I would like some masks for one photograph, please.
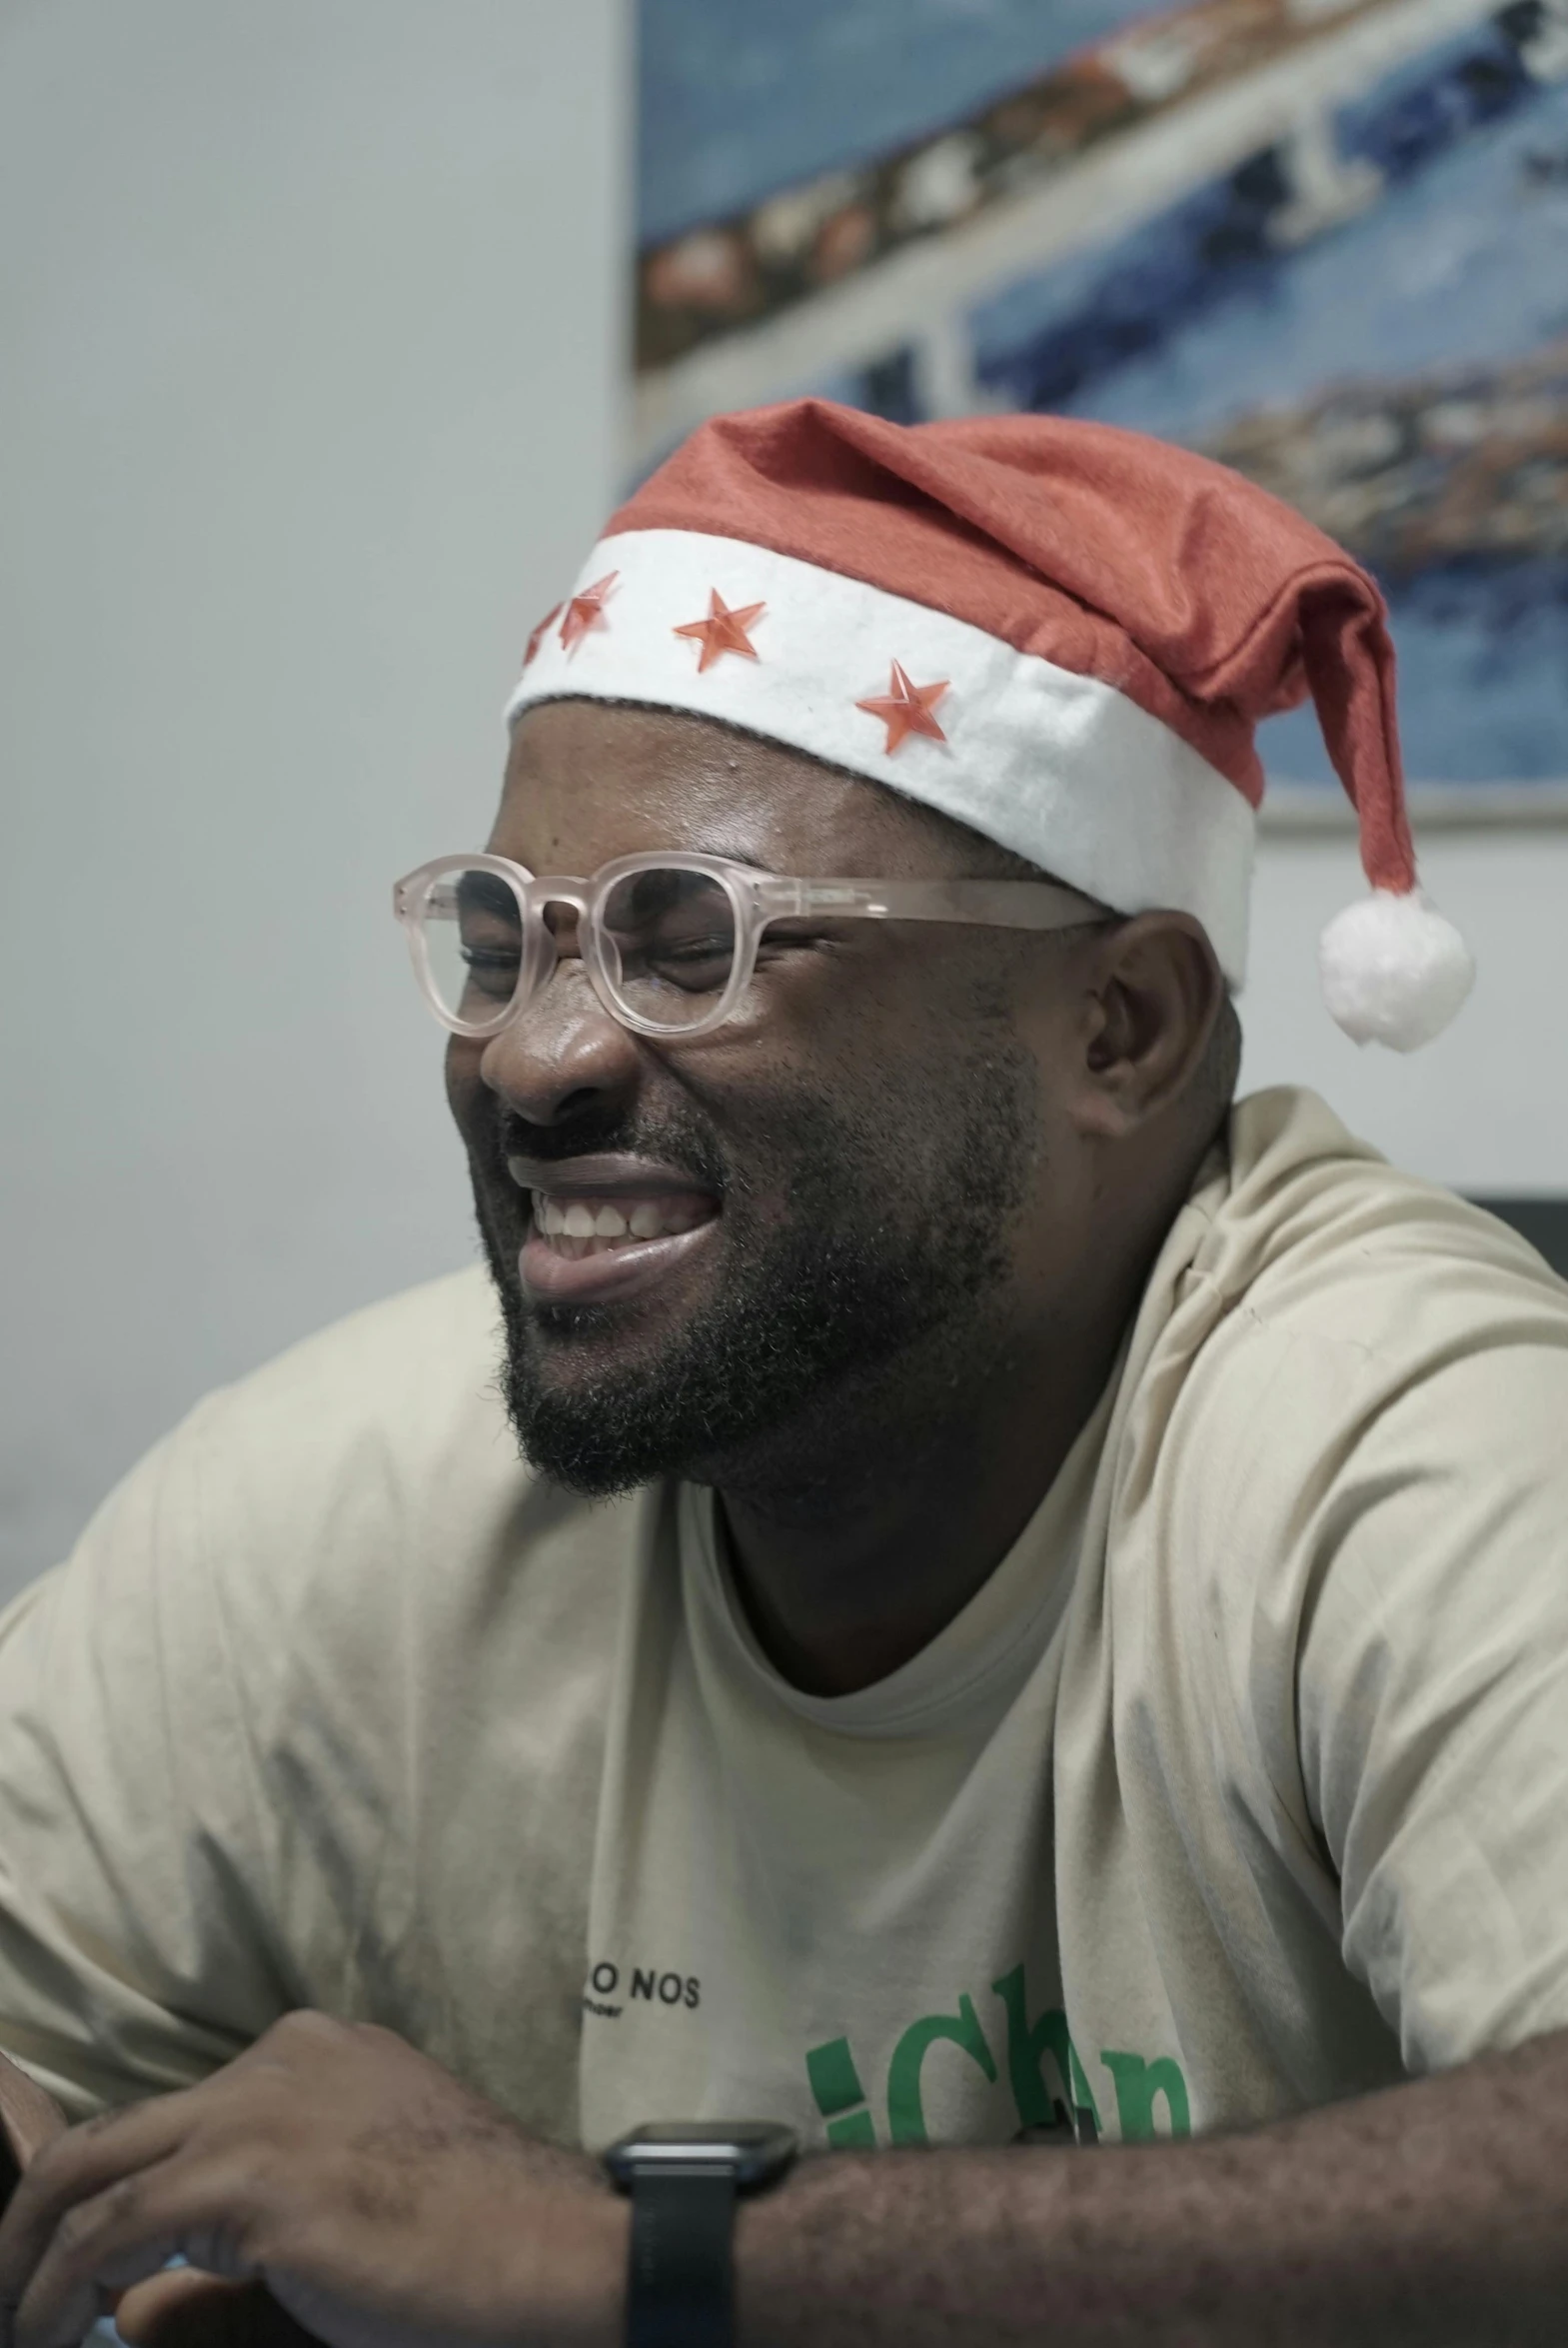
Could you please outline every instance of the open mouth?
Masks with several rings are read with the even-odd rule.
[[[573,1195],[565,1197],[537,1189],[533,1191],[533,1227],[557,1253],[572,1261],[690,1231],[717,1214],[717,1202],[697,1195],[604,1197]]]
[[[526,1161],[508,1159],[508,1172],[530,1197],[531,1225],[518,1259],[524,1291],[543,1301],[591,1300],[636,1292],[666,1278],[711,1240],[720,1217],[720,1201],[709,1192],[656,1185],[655,1174],[629,1182],[565,1176],[558,1187],[541,1185],[540,1169]]]

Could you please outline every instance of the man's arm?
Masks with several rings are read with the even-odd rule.
[[[98,2108],[183,2085],[221,2066],[295,2001],[266,1908],[268,1817],[257,1797],[246,1721],[231,1683],[239,1626],[226,1617],[204,1530],[206,1405],[143,1460],[101,1507],[66,1564],[39,1580],[0,1619],[0,2044],[78,2120]],[[277,1676],[279,1643],[252,1639],[257,1677]]]
[[[1528,2347],[1561,2342],[1568,2330],[1568,2033],[1554,2033],[1496,2058],[1246,2134],[1171,2145],[1055,2152],[1029,2149],[834,2156],[805,2163],[784,2190],[744,2207],[739,2232],[738,2291],[742,2348],[956,2348],[957,2342],[1049,2340],[1054,2348],[1204,2343],[1204,2348],[1360,2348]]]
[[[975,2342],[1048,2341],[1052,2348],[1546,2348],[1562,2342],[1568,2305],[1568,2032],[1446,2074],[1245,2135],[1154,2147],[830,2154],[810,2161],[779,2192],[743,2208],[737,2237],[741,2348],[970,2348]],[[122,2320],[141,2341],[178,2322],[182,2342],[230,2340],[234,2301],[157,2274],[175,2252],[252,2289],[250,2339],[278,2348],[307,2332],[332,2347],[619,2348],[624,2322],[628,2214],[591,2161],[528,2143],[498,2114],[387,2032],[297,2016],[202,2086],[70,2131],[35,2160],[0,2229],[0,2298],[10,2348],[68,2348],[109,2295],[128,2290]]]

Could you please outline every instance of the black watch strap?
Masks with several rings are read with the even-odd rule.
[[[665,2161],[639,2166],[633,2178],[627,2338],[628,2348],[733,2348],[733,2236],[737,2193],[734,2163]]]

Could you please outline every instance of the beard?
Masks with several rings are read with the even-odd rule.
[[[947,1147],[932,1149],[932,1119],[912,1133],[908,1093],[889,1083],[884,1098],[847,1115],[820,1090],[792,1089],[727,1151],[699,1117],[632,1128],[584,1119],[565,1129],[532,1129],[511,1144],[536,1157],[601,1151],[648,1156],[684,1167],[722,1201],[722,1262],[718,1290],[632,1365],[584,1366],[618,1320],[615,1304],[552,1305],[526,1301],[511,1255],[497,1240],[476,1168],[481,1231],[504,1313],[504,1397],[525,1458],[542,1474],[583,1496],[605,1497],[671,1474],[746,1492],[772,1512],[808,1515],[855,1474],[885,1473],[888,1445],[937,1442],[967,1381],[996,1369],[1010,1266],[1009,1233],[1027,1198],[1033,1165],[1035,1068],[1021,1052],[979,1054],[938,1106]],[[787,1200],[784,1215],[759,1208],[762,1197]],[[575,1353],[571,1378],[551,1374]],[[803,1137],[781,1153],[781,1136]]]

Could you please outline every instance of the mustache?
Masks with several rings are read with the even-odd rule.
[[[720,1195],[732,1185],[732,1172],[713,1134],[692,1120],[637,1121],[611,1110],[599,1115],[591,1108],[559,1125],[540,1126],[497,1104],[496,1149],[499,1162],[517,1156],[552,1165],[587,1155],[629,1156],[650,1159],[685,1169],[701,1186]]]

